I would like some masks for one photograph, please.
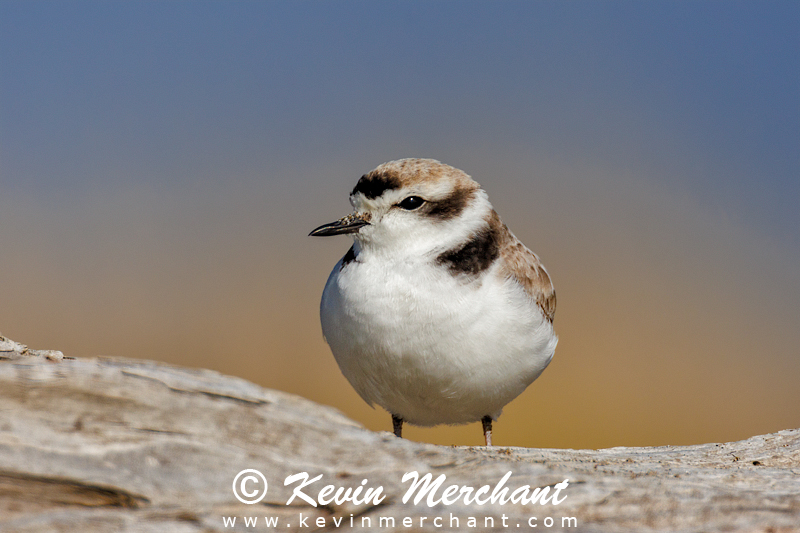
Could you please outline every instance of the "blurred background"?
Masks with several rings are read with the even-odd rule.
[[[309,230],[351,212],[347,195],[361,175],[384,161],[405,157],[431,157],[465,170],[484,186],[502,218],[548,267],[558,292],[556,357],[542,376],[505,410],[495,428],[496,445],[585,448],[731,441],[800,425],[800,3],[788,2],[446,2],[116,2],[0,1],[0,333],[36,349],[59,349],[71,356],[117,355],[213,369],[336,407],[372,430],[391,430],[389,414],[366,406],[342,377],[321,335],[317,305],[329,271],[350,245],[350,238],[312,239]],[[482,444],[480,424],[459,427],[407,428],[410,439],[443,444]]]

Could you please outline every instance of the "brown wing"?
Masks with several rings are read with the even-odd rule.
[[[554,288],[546,270],[537,256],[516,238],[494,212],[490,224],[499,224],[500,243],[500,253],[505,263],[505,275],[510,278],[515,279],[524,289],[531,298],[535,300],[546,318],[553,323],[556,306],[556,296]]]

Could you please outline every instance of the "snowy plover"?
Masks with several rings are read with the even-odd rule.
[[[394,432],[400,438],[403,422],[424,426],[467,423],[482,420],[486,444],[491,446],[491,426],[505,405],[522,393],[544,370],[552,359],[558,341],[552,325],[556,304],[555,289],[539,258],[519,241],[501,221],[481,186],[460,170],[430,159],[404,159],[383,164],[359,179],[349,198],[355,212],[312,231],[311,236],[353,234],[354,244],[332,270],[323,292],[320,311],[323,333],[344,376],[367,403],[380,405],[392,415]]]

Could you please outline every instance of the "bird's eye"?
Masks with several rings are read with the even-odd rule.
[[[398,205],[402,208],[406,210],[414,210],[420,207],[426,201],[420,197],[414,196],[409,196],[402,200]]]

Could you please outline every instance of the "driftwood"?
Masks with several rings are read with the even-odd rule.
[[[36,352],[0,337],[0,531],[36,532],[59,531],[311,531],[315,530],[402,531],[566,530],[595,532],[639,531],[800,531],[800,430],[788,430],[731,443],[594,450],[446,447],[417,443],[366,430],[333,409],[211,371],[180,368],[151,361],[110,358],[69,359],[56,352]],[[265,498],[257,504],[242,504],[233,494],[234,478],[244,469],[258,470],[269,483]],[[446,479],[417,503],[402,501],[414,480],[401,481],[407,472]],[[257,494],[262,488],[256,473],[239,477],[240,493]],[[333,501],[322,488],[361,489],[353,499]],[[287,477],[306,472],[309,480],[322,474],[322,478],[301,488],[302,479],[285,486]],[[487,484],[478,501],[498,496],[482,505],[471,499]],[[540,500],[526,503],[519,498],[536,494]],[[297,495],[287,504],[297,488],[309,501]]]

